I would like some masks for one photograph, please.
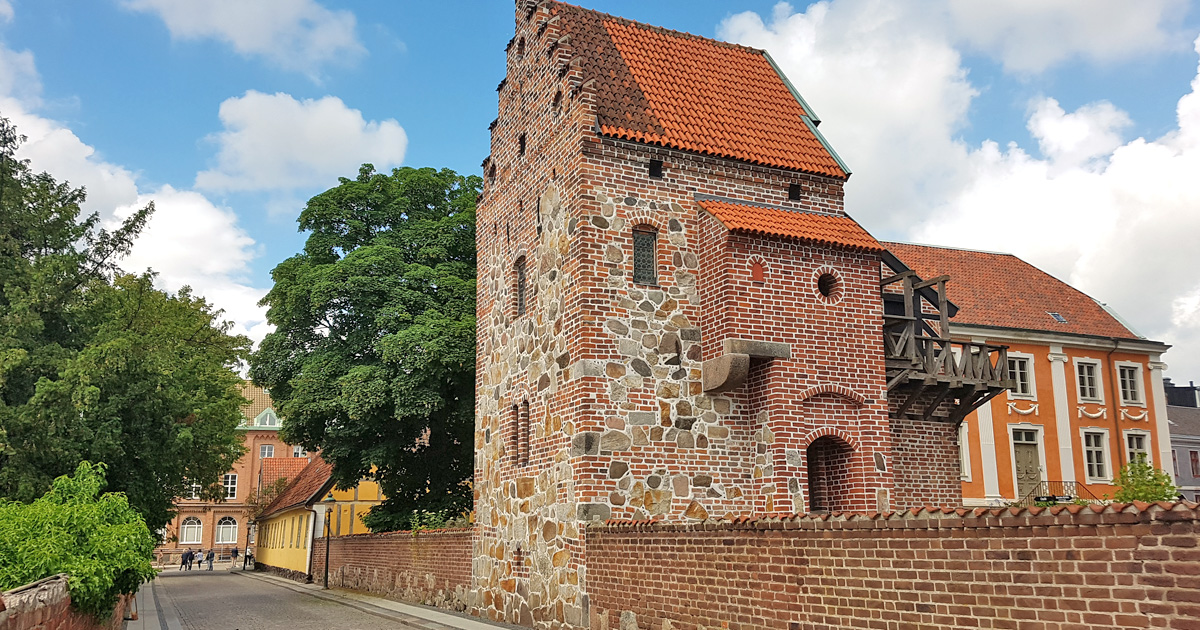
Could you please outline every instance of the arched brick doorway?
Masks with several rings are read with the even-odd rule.
[[[849,444],[832,435],[827,435],[814,440],[806,450],[809,508],[809,512],[826,511],[837,511],[851,509],[851,460],[854,452]]]

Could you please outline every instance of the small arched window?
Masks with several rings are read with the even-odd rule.
[[[523,256],[517,262],[515,266],[515,284],[514,288],[515,294],[516,316],[519,317],[524,315],[526,311],[526,291],[527,287],[526,268],[526,260]]]
[[[216,538],[215,542],[218,544],[233,544],[237,542],[237,521],[232,517],[222,517],[218,522],[216,532]]]
[[[632,233],[633,241],[633,257],[634,267],[633,280],[635,284],[652,285],[657,285],[657,254],[656,250],[657,232],[647,227],[634,228]]]
[[[202,524],[199,518],[193,517],[187,517],[182,521],[180,532],[180,544],[200,544],[202,536]]]
[[[765,283],[765,268],[761,260],[754,260],[751,262],[750,271],[751,281],[757,283]]]

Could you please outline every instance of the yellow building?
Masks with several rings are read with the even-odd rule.
[[[311,577],[312,542],[326,532],[325,514],[329,513],[328,530],[333,537],[368,532],[362,520],[369,509],[384,500],[379,487],[375,481],[363,480],[352,490],[333,490],[332,466],[318,456],[314,456],[312,461],[257,518],[256,563],[267,569],[293,579],[309,581]]]

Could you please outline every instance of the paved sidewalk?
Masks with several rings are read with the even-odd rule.
[[[406,604],[385,599],[339,589],[323,590],[319,584],[303,584],[265,573],[236,571],[240,576],[272,583],[284,588],[328,601],[334,602],[411,627],[427,630],[510,630],[518,627],[482,620],[469,616],[424,606]]]

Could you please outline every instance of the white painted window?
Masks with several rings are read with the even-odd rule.
[[[1098,361],[1077,359],[1076,364],[1077,387],[1078,397],[1081,402],[1103,403],[1101,378]]]
[[[268,408],[261,412],[256,418],[254,424],[255,426],[266,427],[277,427],[281,425],[280,420],[274,410]]]
[[[229,516],[219,519],[216,530],[216,538],[215,542],[218,544],[233,544],[237,542],[237,520]]]
[[[1136,405],[1140,406],[1145,404],[1143,389],[1141,364],[1127,362],[1117,362],[1117,372],[1121,403],[1125,405]]]
[[[180,532],[180,544],[200,544],[202,535],[202,523],[197,517],[187,517],[182,521]]]
[[[301,446],[293,446],[292,457],[297,458],[306,457],[307,453],[305,449]]]
[[[1108,447],[1107,440],[1108,436],[1106,431],[1090,430],[1085,429],[1083,433],[1084,449],[1087,477],[1089,481],[1098,482],[1110,481],[1111,477],[1108,470]]]
[[[1131,462],[1136,460],[1141,459],[1147,463],[1152,463],[1152,458],[1149,448],[1150,440],[1149,433],[1145,431],[1133,430],[1125,431],[1127,461]]]
[[[1010,352],[1008,359],[1008,369],[1010,378],[1014,380],[1014,387],[1008,391],[1008,397],[1012,399],[1036,400],[1036,389],[1033,368],[1033,359],[1032,355]]]
[[[960,472],[960,479],[964,481],[971,481],[971,473],[970,450],[968,425],[964,420],[959,427],[959,450]]]
[[[201,485],[197,483],[192,483],[189,488],[186,498],[190,500],[200,500]]]
[[[274,457],[274,446],[269,444],[260,445],[260,459],[270,458]]]
[[[223,485],[225,492],[225,499],[229,500],[236,499],[237,495],[237,474],[224,474],[222,486]]]

